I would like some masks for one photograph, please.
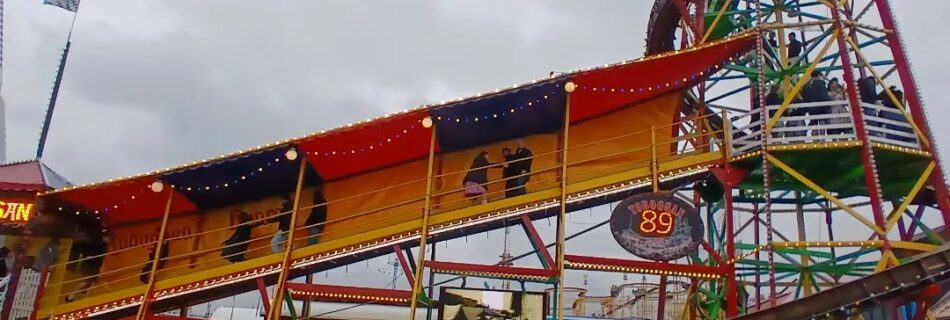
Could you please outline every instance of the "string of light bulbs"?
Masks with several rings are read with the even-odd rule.
[[[677,79],[672,82],[659,83],[654,85],[642,86],[634,88],[618,87],[608,87],[586,86],[582,83],[577,83],[577,88],[583,90],[602,93],[641,93],[645,91],[661,90],[661,89],[680,85],[704,76],[712,74],[718,71],[722,65],[717,64],[712,67],[700,72],[681,79]],[[732,56],[727,59],[727,61],[731,62],[735,60],[736,56]]]
[[[409,132],[413,131],[421,126],[425,128],[424,119],[415,121],[409,126],[390,134],[387,138],[382,138],[377,141],[364,145],[357,146],[339,150],[309,151],[305,153],[310,155],[327,157],[349,155],[375,150],[386,145],[405,138],[409,136]]]
[[[494,119],[503,118],[524,110],[531,107],[539,105],[545,100],[549,99],[557,94],[557,90],[560,90],[560,83],[552,84],[556,89],[536,99],[534,99],[520,105],[510,107],[507,111],[497,112],[491,114],[487,114],[471,116],[450,117],[436,116],[435,120],[445,123],[456,124],[486,121],[490,119]]]

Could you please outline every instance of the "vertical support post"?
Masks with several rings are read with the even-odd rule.
[[[435,274],[434,270],[430,269],[429,272],[429,280],[430,285],[428,288],[428,297],[434,297],[434,292]],[[431,247],[430,256],[429,261],[436,261],[436,242],[434,242],[430,245]],[[428,308],[427,313],[427,320],[432,320],[432,312],[431,308]]]
[[[431,203],[433,180],[433,176],[435,153],[436,133],[437,129],[429,117],[423,120],[423,127],[427,122],[431,128],[430,146],[429,151],[428,166],[426,180],[426,190],[424,204],[422,224],[420,234],[418,259],[414,277],[412,293],[410,304],[410,315],[409,319],[415,319],[416,311],[418,304],[418,298],[421,291],[425,258],[426,245],[428,236],[429,225],[428,225],[431,208]]]
[[[851,60],[845,41],[841,35],[844,31],[844,24],[841,19],[837,1],[833,1],[833,5],[831,9],[839,54],[843,68],[842,69],[852,116],[855,127],[855,132],[858,140],[862,142],[861,149],[861,158],[864,169],[864,175],[875,223],[881,230],[885,230],[885,221],[878,177],[871,143],[866,129],[857,89],[857,80],[854,76]],[[878,238],[884,241],[882,248],[882,253],[891,250],[886,234],[878,234]]]
[[[757,308],[761,308],[762,299],[761,298],[761,273],[760,273],[758,261],[760,261],[760,222],[758,202],[753,202],[753,214],[754,244],[754,257],[756,262],[755,271],[756,269],[755,278],[755,299]]]
[[[656,130],[655,126],[651,126],[651,132],[650,130],[651,140],[651,156],[650,167],[652,187],[653,192],[658,192],[659,188],[658,173],[657,174],[658,167],[657,163],[656,140],[656,136],[655,132]]]
[[[309,318],[311,311],[311,301],[312,301],[310,297],[305,295],[303,299],[303,303],[301,313],[301,317],[305,319]],[[306,284],[313,284],[313,274],[308,272],[305,278]]]
[[[171,207],[175,192],[173,186],[165,186],[168,190],[168,196],[165,207],[153,258],[151,264],[151,269],[148,282],[138,311],[136,317],[137,320],[145,319],[149,312],[153,292],[159,263],[162,257],[161,253],[163,250]]]
[[[665,320],[665,310],[667,291],[667,275],[662,275],[659,282],[657,306],[657,320]]]
[[[885,0],[874,0],[880,15],[883,27],[894,31],[887,34],[888,41],[901,83],[903,87],[913,121],[931,143],[923,146],[937,164],[934,170],[932,181],[936,194],[936,199],[944,220],[944,225],[950,225],[950,200],[942,167],[936,149],[935,142],[930,132],[929,124],[926,118],[915,81],[911,72],[910,67],[899,32],[896,27],[889,1]],[[950,236],[950,229],[947,229],[945,235]]]
[[[262,277],[258,277],[256,280],[257,288],[260,294],[265,315],[269,314],[270,307],[270,303],[269,296],[266,290],[266,286],[264,282]]]
[[[768,251],[768,265],[770,296],[769,300],[771,308],[776,306],[776,290],[773,239],[774,231],[771,212],[771,190],[770,165],[767,159],[769,142],[771,131],[767,124],[763,124],[762,143],[763,188],[764,198],[763,208],[765,212],[766,226],[766,240]],[[758,58],[757,75],[758,95],[760,110],[760,119],[771,119],[766,105],[765,93],[767,87],[764,67],[766,62],[763,30],[757,32],[756,50]],[[783,68],[787,67],[787,53],[784,41],[784,29],[780,29],[779,42],[781,49],[781,60]],[[764,25],[761,0],[756,0],[756,26]],[[788,75],[783,80],[783,90],[787,87]],[[780,18],[782,14],[779,9],[775,14]]]
[[[266,319],[271,319],[276,320],[280,318],[282,308],[280,305],[284,297],[284,293],[292,265],[292,256],[294,237],[296,229],[297,219],[300,203],[300,196],[304,180],[307,163],[306,158],[301,156],[298,161],[300,161],[296,185],[294,193],[290,227],[288,231],[287,242],[283,258],[281,264],[281,271],[278,275],[277,282],[274,288],[273,299]]]
[[[733,203],[733,185],[732,181],[722,181],[724,188],[724,210],[725,217],[724,226],[726,233],[726,259],[728,264],[724,266],[727,270],[727,276],[725,277],[726,287],[725,298],[727,319],[738,315],[737,300],[737,283],[735,275],[735,259],[737,258],[735,252],[735,235]],[[722,110],[723,135],[723,165],[727,173],[732,171],[732,166],[730,160],[731,153],[730,149],[731,141],[731,123],[728,117],[726,110]]]
[[[800,282],[804,296],[809,296],[813,294],[812,290],[813,288],[811,280],[812,278],[809,268],[810,260],[807,249],[800,253],[800,261],[802,270]],[[801,202],[801,191],[794,191],[795,203],[795,209],[798,233],[798,241],[807,241],[805,229],[804,212],[803,206]]]
[[[33,303],[33,309],[29,318],[29,319],[34,320],[37,318],[37,314],[43,293],[46,286],[46,282],[50,272],[49,265],[42,270],[35,295]]]
[[[563,310],[565,278],[565,230],[567,198],[566,190],[568,175],[568,160],[569,138],[571,102],[571,94],[575,88],[574,82],[567,82],[564,88],[566,92],[566,96],[565,111],[563,129],[563,137],[561,155],[561,168],[559,208],[557,223],[557,253],[556,262],[558,270],[557,295],[557,301],[554,306],[556,309],[556,320],[562,320],[564,316]]]
[[[725,290],[726,315],[728,319],[738,315],[737,282],[735,275],[735,259],[737,258],[735,252],[733,199],[732,194],[733,186],[731,182],[724,182],[724,195],[725,217],[724,226],[726,234],[726,247],[727,265],[725,266],[727,275],[724,279],[726,283]],[[727,170],[730,166],[729,161],[726,162]]]

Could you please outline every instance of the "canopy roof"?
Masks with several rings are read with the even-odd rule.
[[[752,33],[743,33],[698,47],[569,73],[435,105],[427,105],[330,130],[276,142],[251,149],[145,174],[55,190],[41,195],[48,208],[68,213],[101,215],[107,226],[151,219],[160,217],[168,199],[168,192],[152,192],[150,185],[158,180],[174,187],[171,212],[175,214],[246,201],[291,191],[295,185],[299,164],[289,152],[302,155],[307,162],[306,184],[311,185],[323,180],[333,180],[427,157],[434,129],[422,126],[423,119],[430,117],[439,128],[434,147],[436,152],[448,152],[536,133],[556,132],[561,126],[568,97],[564,86],[570,81],[577,86],[570,96],[572,124],[634,103],[692,86],[719,68],[720,64],[752,49],[755,39]]]
[[[29,192],[36,192],[65,187],[71,185],[67,180],[51,169],[39,160],[30,160],[25,161],[0,164],[0,191]]]

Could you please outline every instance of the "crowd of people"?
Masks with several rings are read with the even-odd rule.
[[[469,170],[463,179],[464,194],[475,204],[488,202],[488,169],[502,169],[502,178],[505,182],[505,198],[515,197],[526,193],[526,185],[529,180],[533,161],[533,153],[525,144],[524,140],[518,140],[517,147],[513,152],[510,148],[502,148],[502,162],[491,162],[487,151],[481,151],[473,160]]]
[[[816,129],[811,132],[812,136],[823,135],[833,136],[849,133],[851,127],[847,125],[851,122],[848,103],[844,102],[825,106],[807,107],[796,106],[795,104],[833,101],[847,101],[848,97],[844,87],[838,78],[827,79],[822,72],[815,71],[811,74],[809,79],[801,89],[798,95],[792,98],[792,106],[782,115],[798,119],[782,121],[781,126],[789,127],[802,128],[802,130],[787,131],[780,133],[773,133],[773,137],[799,137],[808,135],[808,131],[804,130],[806,118],[814,118],[808,121],[808,126],[831,125],[826,129]],[[893,100],[886,90],[877,93],[877,83],[875,77],[869,76],[859,80],[857,84],[861,101],[865,103],[883,106],[883,111],[878,108],[862,107],[862,112],[868,116],[891,120],[900,124],[880,122],[870,118],[865,121],[869,126],[901,132],[913,133],[895,100],[903,104],[903,92],[895,86],[891,86],[887,89],[895,96]],[[780,81],[769,87],[764,103],[768,106],[781,105],[786,99]],[[871,130],[869,134],[899,141],[914,142],[913,138],[882,132],[878,130]],[[757,122],[761,116],[757,113],[753,113],[750,121]],[[774,116],[776,110],[769,110],[769,116]],[[761,127],[755,126],[752,130],[757,131]]]
[[[889,86],[889,90],[894,96],[894,100],[887,94],[887,90],[877,91],[877,80],[872,76],[867,76],[858,80],[857,86],[861,101],[866,103],[884,106],[885,110],[863,107],[862,111],[865,115],[895,121],[890,123],[870,119],[866,121],[869,126],[907,133],[914,133],[906,124],[908,121],[900,110],[895,100],[903,103],[903,92],[895,86]],[[812,135],[840,135],[848,132],[849,128],[840,125],[850,123],[849,117],[841,116],[825,116],[831,114],[845,115],[849,112],[847,104],[843,103],[823,107],[801,108],[791,107],[785,115],[795,117],[808,116],[818,118],[809,121],[808,125],[839,125],[833,128],[813,130]],[[801,103],[831,101],[844,101],[848,99],[844,86],[837,78],[827,79],[824,73],[815,71],[801,90],[799,95],[793,98],[792,103]],[[786,51],[788,60],[793,66],[806,61],[805,48],[815,39],[803,41],[798,39],[798,33],[791,32],[787,34]],[[776,69],[772,60],[780,60],[778,50],[780,46],[775,32],[770,32],[767,37],[768,55],[771,59],[766,59],[766,63],[773,69]],[[783,88],[777,83],[769,88],[766,97],[766,105],[781,105],[784,99]],[[869,134],[903,142],[914,142],[913,138],[895,134],[882,132],[878,130],[871,130]],[[800,137],[808,134],[806,130],[795,130],[773,135],[788,137]],[[783,126],[792,127],[804,127],[805,120],[795,120],[783,121]],[[758,113],[751,116],[753,122],[759,119]],[[756,131],[761,127],[756,126],[752,129]],[[774,115],[774,111],[770,111],[770,117]]]
[[[281,195],[280,208],[278,214],[269,219],[255,221],[250,214],[242,210],[234,209],[232,214],[238,216],[238,223],[230,237],[222,242],[221,256],[232,263],[246,260],[245,254],[250,244],[252,230],[261,225],[272,223],[277,223],[277,230],[270,242],[270,253],[277,253],[282,252],[284,247],[287,243],[290,229],[293,225],[292,220],[293,202],[291,194]],[[308,231],[307,240],[308,245],[318,244],[320,235],[323,231],[327,217],[327,205],[322,186],[317,186],[313,193],[313,204],[310,208],[305,224]]]

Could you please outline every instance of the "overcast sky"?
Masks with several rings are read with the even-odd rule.
[[[428,103],[508,86],[547,75],[551,71],[562,71],[641,57],[652,1],[242,1],[173,1],[84,0],[74,29],[72,51],[62,86],[44,161],[77,184],[163,168]],[[41,0],[7,0],[5,9],[3,97],[6,101],[7,160],[32,159],[59,57],[73,16],[68,11],[40,4]],[[950,1],[942,0],[893,1],[938,143],[950,136],[950,126],[941,125],[950,115],[950,91],[946,87],[948,40],[941,36]],[[383,259],[361,267],[378,282],[390,278]],[[599,220],[592,212],[589,221],[576,217],[578,227]],[[499,245],[481,257],[495,262]],[[528,248],[519,229],[516,233],[519,250]],[[503,234],[496,232],[489,236],[497,243]],[[944,146],[942,155],[950,154],[950,146]],[[587,242],[612,241],[609,237]],[[605,286],[618,279],[600,281]]]

